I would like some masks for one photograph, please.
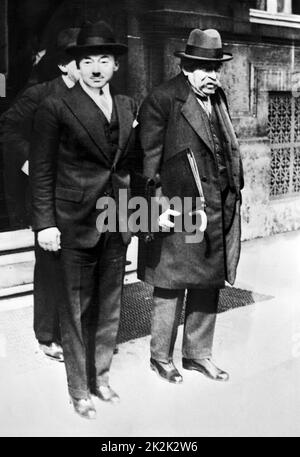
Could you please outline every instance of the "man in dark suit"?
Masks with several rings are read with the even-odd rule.
[[[175,230],[177,217],[183,214],[175,208],[165,207],[158,221],[162,231],[147,245],[141,243],[139,258],[139,277],[154,286],[154,300],[152,316],[151,367],[161,377],[173,383],[181,383],[183,379],[173,362],[173,351],[184,299],[186,292],[186,304],[182,352],[184,369],[200,371],[211,379],[221,381],[229,380],[228,374],[216,366],[212,360],[212,348],[220,288],[224,287],[225,279],[233,285],[240,251],[240,190],[242,186],[242,171],[239,149],[229,116],[224,92],[220,89],[219,72],[222,63],[231,59],[231,54],[223,52],[221,38],[216,29],[203,31],[196,29],[190,33],[185,52],[174,53],[181,59],[181,73],[152,92],[143,103],[139,114],[140,136],[143,152],[143,172],[146,177],[157,180],[157,195],[171,198],[179,196],[182,202],[184,197],[202,197],[202,205],[189,207],[201,221],[198,230],[206,229],[199,238],[202,242],[191,242],[184,231]],[[197,175],[200,180],[197,187]]]
[[[34,118],[38,107],[50,94],[59,98],[64,96],[68,91],[79,80],[79,75],[74,58],[65,52],[67,48],[75,43],[80,28],[71,28],[62,31],[58,36],[56,44],[51,53],[47,53],[43,58],[47,63],[48,68],[58,67],[61,73],[59,77],[53,80],[33,86],[22,93],[11,107],[1,118],[1,128],[5,169],[6,190],[10,198],[8,205],[11,209],[11,214],[15,215],[15,207],[19,207],[30,206],[28,175],[28,165],[30,144]],[[60,295],[57,286],[57,256],[42,249],[35,242],[35,256],[36,260],[34,272],[34,330],[41,350],[49,357],[55,360],[63,361],[63,352],[60,343],[60,334],[57,304],[60,299]]]
[[[109,26],[103,22],[85,25],[78,36],[77,45],[68,50],[75,58],[81,75],[79,83],[62,98],[49,97],[39,108],[36,118],[32,147],[30,175],[32,184],[33,206],[33,228],[37,234],[40,246],[44,249],[60,253],[65,298],[59,302],[63,348],[70,396],[76,412],[86,418],[95,418],[95,409],[89,393],[94,393],[104,401],[117,402],[120,397],[109,387],[109,372],[118,331],[126,252],[130,237],[130,232],[109,231],[104,233],[97,230],[99,212],[97,202],[103,196],[118,200],[118,188],[128,190],[130,182],[129,170],[135,145],[133,128],[136,112],[135,102],[127,96],[114,94],[109,84],[119,66],[116,58],[127,51],[127,46],[116,42]]]

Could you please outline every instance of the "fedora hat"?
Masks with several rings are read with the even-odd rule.
[[[59,33],[55,42],[48,45],[45,43],[46,46],[40,46],[40,48],[46,47],[46,53],[34,67],[35,78],[37,79],[37,82],[47,81],[58,77],[61,73],[57,65],[66,63],[71,62],[74,58],[66,52],[69,47],[75,45],[77,41],[77,37],[81,29],[73,27],[63,30]]]
[[[80,32],[80,28],[74,28],[69,28],[61,31],[58,35],[54,49],[49,51],[49,53],[54,61],[56,60],[58,64],[60,59],[66,60],[71,59],[70,55],[67,52],[68,49],[76,44],[78,36]]]
[[[37,65],[44,66],[48,68],[52,67],[55,68],[57,64],[59,64],[65,61],[68,62],[74,59],[66,52],[69,47],[75,45],[77,40],[77,37],[81,29],[73,27],[60,31],[55,42],[46,46],[46,52]]]
[[[66,50],[70,47],[75,45],[77,43],[77,39],[81,29],[78,27],[72,27],[74,28],[70,28],[63,30],[58,34],[56,46],[58,50]]]
[[[67,52],[75,57],[75,58],[87,53],[104,52],[110,53],[114,55],[121,55],[126,53],[128,49],[126,45],[116,42],[113,32],[111,28],[105,21],[99,21],[95,23],[88,23],[84,24],[78,36],[76,44],[68,47]]]
[[[208,61],[219,62],[228,61],[233,58],[232,54],[223,52],[223,50],[221,37],[218,31],[214,29],[208,29],[203,31],[199,29],[193,29],[190,34],[187,42],[185,51],[177,51],[173,54],[177,57],[194,60]]]

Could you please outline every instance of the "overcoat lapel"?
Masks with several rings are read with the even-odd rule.
[[[205,143],[212,152],[214,152],[214,145],[208,118],[206,114],[199,104],[196,97],[190,89],[188,97],[182,108],[182,113],[187,120],[198,135]]]
[[[95,103],[82,89],[78,83],[74,88],[70,90],[67,96],[62,99],[77,119],[86,130],[98,149],[102,154],[105,160],[109,164],[111,164],[111,158],[110,154],[111,150],[106,138],[104,130],[104,126],[99,113],[100,108]]]

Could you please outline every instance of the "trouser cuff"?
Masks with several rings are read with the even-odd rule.
[[[71,396],[77,399],[85,399],[89,398],[90,394],[91,393],[87,390],[79,389],[74,389],[70,387],[68,387],[69,392],[70,396]]]
[[[189,353],[183,352],[182,355],[183,358],[195,360],[207,359],[212,357],[212,352],[210,351],[204,351],[202,352],[195,352]]]
[[[39,343],[43,343],[48,342],[46,343],[58,342],[59,340],[60,339],[52,334],[43,333],[45,334],[37,334],[35,335],[37,340]]]
[[[166,363],[173,360],[173,357],[169,355],[158,353],[151,353],[151,358],[159,362]]]
[[[97,387],[105,386],[105,387],[109,386],[109,377],[107,373],[106,375],[100,376],[97,377],[96,387],[99,388]]]

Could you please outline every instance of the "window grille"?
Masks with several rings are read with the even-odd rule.
[[[271,147],[271,185],[270,194],[273,198],[294,195],[300,192],[300,97],[293,97],[291,93],[287,92],[269,92],[268,130]]]

